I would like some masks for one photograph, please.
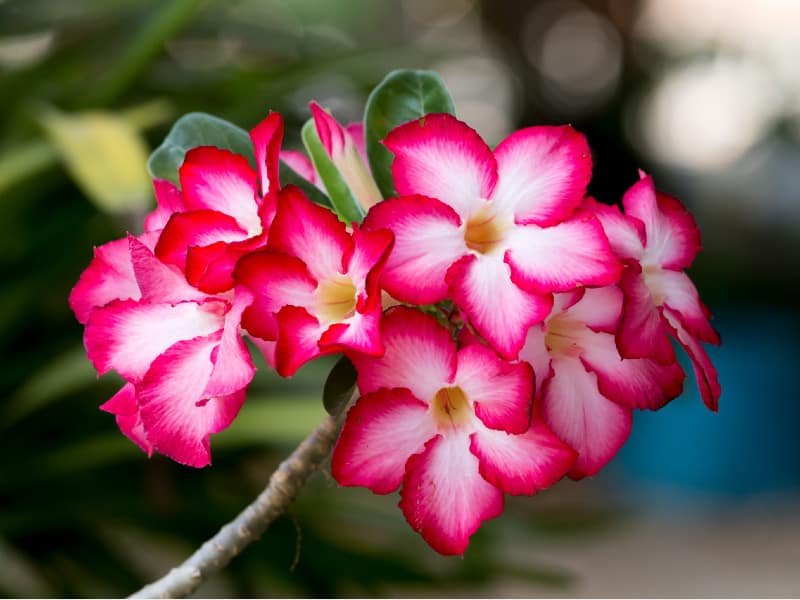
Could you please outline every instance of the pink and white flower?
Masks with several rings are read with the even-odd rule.
[[[152,234],[145,234],[142,240],[129,236],[127,240],[118,240],[98,249],[94,260],[72,292],[71,303],[79,319],[86,324],[84,340],[88,356],[100,375],[114,369],[127,381],[119,392],[100,408],[116,415],[120,430],[150,455],[156,450],[186,465],[201,467],[210,463],[209,435],[228,427],[244,401],[244,392],[255,371],[249,353],[239,334],[240,314],[253,298],[245,288],[220,296],[208,295],[189,285],[178,268],[161,262],[152,251]]]
[[[594,475],[611,460],[627,439],[631,429],[633,409],[657,409],[681,393],[684,374],[677,362],[662,364],[650,358],[622,359],[616,347],[615,336],[622,312],[623,292],[614,285],[601,288],[580,290],[556,295],[553,310],[544,322],[533,326],[528,333],[520,358],[531,364],[536,376],[537,386],[536,395],[537,409],[544,421],[558,437],[577,451],[578,460],[569,474],[574,479]]]
[[[188,281],[197,288],[211,294],[225,292],[233,287],[231,273],[238,259],[244,255],[265,246],[269,227],[275,212],[275,197],[280,185],[278,175],[280,146],[283,134],[283,121],[278,113],[271,114],[251,131],[258,170],[254,171],[244,157],[216,147],[200,147],[189,150],[179,170],[180,190],[168,182],[156,180],[155,184],[158,207],[146,220],[146,229],[164,227],[154,252],[162,261],[176,266],[185,272]]]
[[[632,358],[652,357],[663,363],[674,361],[674,353],[669,338],[670,334],[684,348],[691,360],[702,399],[709,409],[716,411],[721,390],[716,371],[701,343],[720,344],[720,338],[709,322],[710,312],[700,299],[696,288],[684,270],[690,267],[700,247],[700,233],[692,216],[677,199],[656,191],[651,177],[642,173],[640,179],[623,196],[624,215],[617,206],[604,205],[587,197],[583,205],[600,219],[617,256],[627,264],[620,283],[625,293],[625,304],[617,342],[621,356]]]
[[[402,484],[400,506],[408,522],[438,553],[463,555],[470,538],[483,521],[501,515],[503,508],[503,494],[532,494],[557,482],[571,467],[576,457],[573,451],[555,437],[541,421],[530,422],[533,374],[526,363],[509,363],[481,344],[470,344],[458,349],[450,333],[433,318],[407,306],[390,309],[381,323],[381,336],[386,350],[382,357],[351,354],[358,373],[358,385],[361,395],[349,412],[332,457],[331,472],[340,485],[364,486],[379,494],[391,493]]]
[[[448,114],[432,114],[394,129],[383,142],[395,155],[392,170],[396,188],[401,197],[379,203],[370,210],[364,222],[364,229],[389,228],[395,234],[395,247],[387,263],[382,284],[391,295],[403,301],[418,304],[436,303],[450,296],[479,333],[503,356],[515,359],[530,326],[543,320],[552,308],[552,294],[581,286],[600,286],[618,281],[621,266],[614,256],[600,224],[593,215],[578,208],[591,175],[591,156],[585,138],[570,127],[530,127],[510,135],[493,152],[474,130]]]
[[[244,328],[253,336],[275,342],[275,362],[277,371],[284,376],[290,376],[302,365],[318,356],[348,349],[376,356],[383,352],[378,325],[382,311],[379,276],[393,243],[392,233],[386,230],[363,231],[354,225],[351,235],[332,212],[311,202],[298,188],[287,186],[279,194],[276,214],[271,226],[267,250],[245,256],[234,270],[234,279],[251,290],[255,297],[253,304],[245,310],[242,322]]]

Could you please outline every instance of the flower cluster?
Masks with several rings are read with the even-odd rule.
[[[102,408],[115,415],[121,431],[148,453],[158,452],[197,468],[210,463],[209,436],[229,426],[241,407],[255,370],[243,338],[248,335],[281,376],[292,376],[301,365],[323,354],[344,353],[356,367],[358,391],[332,456],[331,472],[340,485],[364,486],[381,495],[400,490],[400,508],[410,524],[436,551],[461,555],[481,523],[502,513],[505,494],[531,495],[566,476],[576,479],[596,474],[615,455],[630,434],[633,409],[658,409],[681,393],[684,376],[669,337],[674,338],[690,357],[704,403],[715,411],[721,388],[702,343],[720,343],[696,290],[685,272],[699,249],[699,232],[691,216],[677,200],[658,192],[645,174],[623,197],[624,211],[585,196],[593,166],[585,137],[570,127],[531,127],[515,132],[492,151],[475,131],[449,114],[428,114],[392,129],[382,142],[392,154],[391,175],[396,194],[384,201],[369,169],[362,126],[341,127],[330,114],[312,102],[313,127],[329,166],[366,214],[362,223],[345,223],[328,207],[313,202],[299,187],[279,183],[280,160],[324,193],[331,187],[317,163],[299,152],[282,150],[282,118],[274,112],[250,132],[256,169],[244,157],[212,146],[188,150],[178,172],[179,187],[161,179],[154,182],[158,208],[145,219],[144,233],[103,244],[73,290],[69,303],[85,329],[86,352],[100,374],[115,369],[127,382]]]

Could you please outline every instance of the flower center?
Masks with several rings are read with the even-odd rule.
[[[580,322],[563,315],[557,315],[547,320],[547,331],[545,335],[545,343],[549,351],[554,354],[576,357],[580,354],[581,350],[578,341],[579,334],[585,329],[585,325]]]
[[[433,405],[433,410],[436,420],[440,427],[449,429],[452,428],[458,428],[466,425],[471,421],[472,411],[470,404],[464,391],[458,386],[442,388],[435,394]]]
[[[350,278],[340,274],[319,284],[316,291],[317,313],[323,324],[339,322],[353,315],[355,311],[357,298],[357,289]]]
[[[500,220],[489,205],[485,205],[469,218],[465,229],[464,238],[466,244],[468,248],[482,254],[486,254],[497,248],[504,239],[507,226]]]

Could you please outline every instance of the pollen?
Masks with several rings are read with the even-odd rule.
[[[462,427],[466,425],[471,421],[472,411],[468,398],[462,389],[457,386],[452,387],[441,388],[435,395],[432,409],[435,417],[440,427],[449,429]]]
[[[487,254],[500,247],[501,242],[505,239],[505,233],[508,228],[506,224],[495,214],[490,206],[486,205],[473,214],[468,221],[464,234],[464,239],[467,247],[481,254]]]
[[[340,322],[351,316],[355,313],[357,298],[357,290],[351,279],[343,274],[325,281],[321,282],[316,291],[317,313],[321,321],[325,324]]]

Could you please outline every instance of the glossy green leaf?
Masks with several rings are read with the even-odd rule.
[[[365,215],[364,211],[350,190],[344,179],[332,161],[328,156],[318,136],[313,119],[309,119],[303,127],[301,133],[303,142],[317,172],[325,186],[329,196],[331,205],[333,209],[342,221],[348,224],[355,222],[360,223]]]
[[[165,179],[179,185],[178,171],[188,150],[198,146],[213,146],[231,151],[246,157],[252,167],[256,168],[252,143],[248,132],[241,128],[225,120],[209,114],[196,112],[186,114],[177,120],[161,145],[151,154],[147,164],[150,175],[154,178]],[[292,184],[302,189],[311,200],[319,204],[330,207],[331,203],[325,194],[281,161],[280,168],[281,185]]]
[[[344,409],[351,397],[356,384],[357,372],[351,361],[344,355],[333,367],[328,376],[325,382],[323,390],[323,404],[327,412],[332,416],[336,416]]]
[[[412,70],[397,70],[390,73],[371,93],[367,102],[364,120],[367,153],[372,173],[385,199],[396,195],[391,171],[392,155],[381,143],[388,133],[397,126],[431,113],[444,113],[455,114],[453,103],[445,86],[439,75],[432,71]]]

